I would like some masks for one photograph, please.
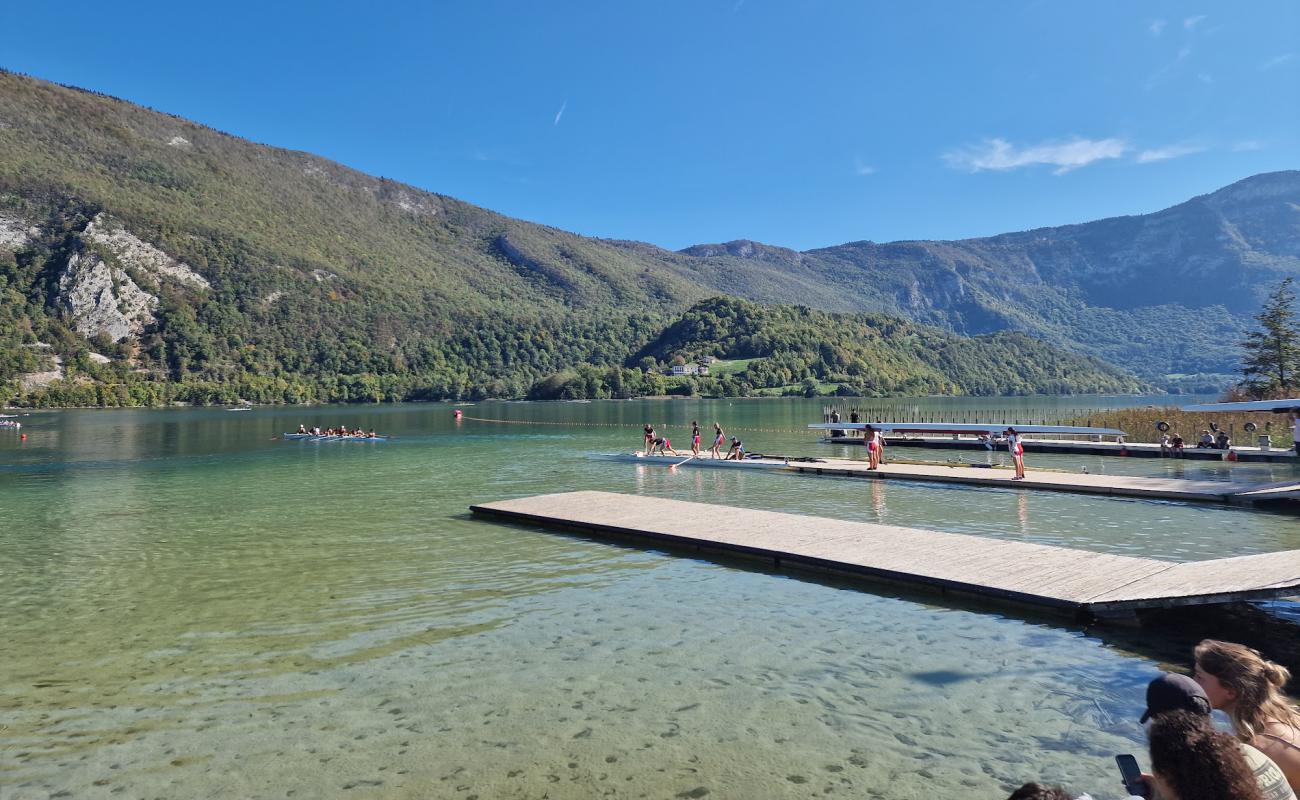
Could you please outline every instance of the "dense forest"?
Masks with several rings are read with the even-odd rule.
[[[647,390],[718,396],[748,395],[775,388],[788,395],[830,393],[859,396],[912,395],[974,395],[1108,393],[1134,392],[1144,388],[1134,376],[1096,359],[1064,352],[1022,334],[1007,332],[967,338],[884,315],[839,315],[796,306],[764,306],[735,298],[714,298],[695,305],[632,355],[623,367],[575,367],[548,378],[533,388],[532,397],[555,399],[619,397],[653,383]],[[730,374],[668,379],[655,375],[643,380],[638,365],[655,374],[665,364],[695,362],[707,357],[748,361],[743,370]]]

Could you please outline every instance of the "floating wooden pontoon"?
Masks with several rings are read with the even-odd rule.
[[[1282,597],[1300,594],[1300,550],[1182,563],[975,536],[606,492],[583,491],[521,498],[470,506],[473,514],[507,521],[637,541],[641,543],[705,554],[728,554],[758,558],[776,568],[792,567],[1026,604],[1073,614],[1125,617],[1144,609]]]
[[[1300,500],[1300,481],[1259,484],[1249,484],[1221,481],[1028,470],[1024,480],[1014,480],[1010,470],[988,468],[981,464],[886,464],[873,471],[864,462],[845,459],[815,459],[754,458],[741,461],[730,461],[699,457],[649,456],[634,454],[595,454],[594,458],[661,467],[761,470],[799,475],[824,476],[947,483],[1010,489],[1039,490],[1133,498],[1244,505],[1266,502]]]

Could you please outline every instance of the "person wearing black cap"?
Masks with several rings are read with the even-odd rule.
[[[1211,712],[1211,703],[1203,688],[1189,676],[1171,673],[1163,673],[1148,684],[1146,693],[1147,707],[1139,721],[1146,726],[1160,716],[1174,712],[1186,712],[1196,717],[1209,719]],[[1296,796],[1291,789],[1283,773],[1272,760],[1255,748],[1247,744],[1238,742],[1242,754],[1258,784],[1260,792],[1265,800],[1295,800]]]

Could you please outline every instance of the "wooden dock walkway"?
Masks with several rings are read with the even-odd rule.
[[[703,458],[685,459],[681,457],[622,454],[597,457],[645,465],[737,469],[757,469],[795,474],[948,483],[997,488],[1052,491],[1122,497],[1243,505],[1300,499],[1300,481],[1264,484],[1249,484],[1220,481],[1027,470],[1025,480],[1016,481],[1011,470],[958,464],[948,465],[886,464],[874,471],[868,470],[866,462],[843,459],[823,459],[787,462],[783,459],[748,459],[744,461],[726,461]]]
[[[1168,457],[1157,443],[1133,442],[1126,443],[1036,438],[1026,438],[1024,442],[1027,454],[1043,453],[1142,458],[1161,458]],[[1194,447],[1186,447],[1181,458],[1191,460],[1230,461],[1229,453],[1233,453],[1237,462],[1300,464],[1300,460],[1293,450],[1274,447],[1266,449],[1255,446],[1233,446],[1229,451]],[[904,447],[989,452],[985,444],[971,437],[933,436],[885,436],[886,444],[891,447]],[[863,445],[861,436],[823,436],[816,441],[826,444]],[[1006,446],[1002,445],[996,450],[1006,454]]]
[[[1300,595],[1300,550],[1250,556],[1180,563],[974,536],[606,492],[582,491],[520,498],[471,506],[473,514],[520,523],[626,539],[704,554],[729,554],[760,558],[777,568],[792,567],[1032,605],[1058,611],[1106,617],[1130,615],[1143,609]]]

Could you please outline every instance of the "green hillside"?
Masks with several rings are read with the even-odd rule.
[[[267,147],[103,95],[0,71],[0,378],[8,397],[45,405],[231,401],[282,402],[525,396],[539,381],[585,364],[631,370],[656,348],[665,327],[693,304],[722,293],[773,303],[792,302],[845,311],[882,309],[959,329],[1022,328],[1074,347],[1069,320],[1048,324],[1021,305],[1025,320],[975,309],[961,319],[935,309],[889,301],[874,288],[894,286],[856,260],[755,245],[727,246],[723,252],[671,252],[640,243],[597,240],[513,219],[459,201],[360,173],[308,154]],[[818,379],[870,391],[986,391],[973,377],[948,375],[956,363],[918,362],[885,351],[908,341],[885,338],[848,361],[807,361]],[[817,319],[828,341],[844,343],[866,329],[851,317]],[[990,383],[1016,391],[1055,391],[1068,384],[1036,372],[1019,384],[999,378]],[[760,362],[733,385],[772,386]],[[970,361],[997,362],[1005,344],[990,338],[968,346],[994,348]],[[847,371],[851,364],[875,359],[881,366],[860,376]],[[656,391],[654,380],[619,391]],[[940,335],[912,325],[917,337]]]
[[[1013,331],[967,338],[884,315],[843,315],[817,311],[800,306],[763,306],[733,298],[715,298],[692,307],[635,357],[651,356],[664,363],[680,357],[691,362],[707,355],[727,359],[755,359],[743,371],[723,378],[719,393],[746,393],[753,389],[827,383],[840,384],[842,393],[867,396],[926,394],[993,395],[1044,393],[1062,394],[1135,392],[1141,387],[1132,375],[1095,359],[1065,352]],[[710,384],[700,379],[706,392]]]

